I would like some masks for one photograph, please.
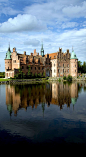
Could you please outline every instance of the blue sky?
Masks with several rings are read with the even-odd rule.
[[[5,71],[5,67],[4,60],[8,47],[10,41],[11,52],[14,46],[19,54],[24,52],[22,51],[26,51],[27,55],[34,51],[35,48],[40,54],[41,45],[41,41],[43,40],[44,50],[45,54],[49,53],[53,53],[58,51],[60,46],[62,49],[64,53],[68,48],[70,53],[71,53],[72,49],[72,45],[74,48],[74,50],[77,56],[80,61],[86,61],[86,1],[82,0],[71,0],[73,1],[65,0],[13,0],[0,0],[0,71]]]

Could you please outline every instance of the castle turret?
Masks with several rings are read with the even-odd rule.
[[[10,45],[6,54],[5,61],[5,72],[7,70],[11,70],[12,68],[12,63],[11,54]]]
[[[70,75],[74,77],[77,77],[78,73],[78,60],[75,53],[73,49],[72,50],[72,51],[70,59]]]
[[[44,57],[44,53],[43,44],[42,42],[41,52],[41,56]]]

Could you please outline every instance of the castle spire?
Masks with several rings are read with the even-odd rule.
[[[44,54],[43,44],[43,40],[42,38],[42,42],[41,51],[41,55],[43,58]]]
[[[9,44],[8,51],[10,51],[10,41]]]

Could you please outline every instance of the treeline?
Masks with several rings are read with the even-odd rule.
[[[84,60],[83,65],[81,61],[78,61],[78,73],[86,73],[86,62]]]
[[[34,76],[32,72],[31,74],[30,67],[29,65],[28,68],[28,72],[26,76],[23,72],[22,73],[21,67],[18,72],[14,77],[14,79],[23,79],[36,78],[43,78],[41,77],[45,78],[45,73],[43,73],[43,76],[41,73],[37,74],[36,72]]]
[[[5,78],[5,72],[0,72],[0,78]]]

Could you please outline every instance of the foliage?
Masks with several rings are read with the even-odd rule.
[[[65,77],[64,75],[63,80],[67,80],[66,75]]]
[[[43,77],[45,77],[45,72],[43,72]]]
[[[72,82],[72,76],[68,75],[67,80],[68,82]]]
[[[68,75],[68,77],[64,76],[63,79],[63,80],[67,80],[68,82],[72,82],[72,76]]]
[[[0,72],[0,78],[5,78],[5,72]]]
[[[31,76],[30,64],[28,67],[28,78],[32,77]]]
[[[59,78],[58,81],[61,82],[61,78]]]
[[[86,62],[84,60],[83,65],[81,61],[78,61],[78,73],[86,73]]]

